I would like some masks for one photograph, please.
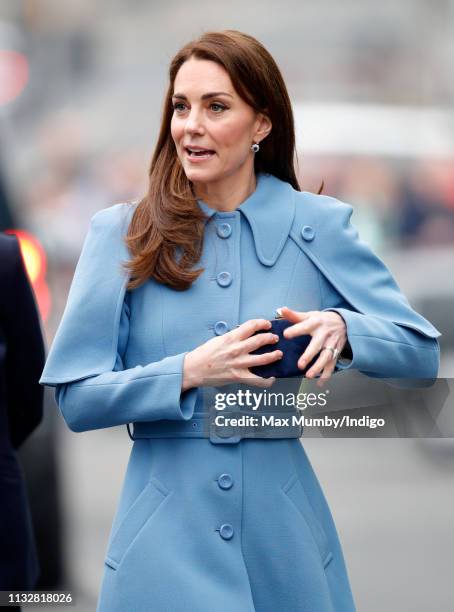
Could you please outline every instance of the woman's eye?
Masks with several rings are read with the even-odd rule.
[[[217,103],[212,103],[211,105],[212,109],[213,107],[217,107],[222,110],[225,110],[226,108],[225,106]],[[215,112],[217,112],[216,110]]]
[[[223,105],[218,103],[211,103],[210,107],[215,113],[219,113],[226,109],[227,108]],[[173,109],[178,112],[183,111],[185,110],[186,106],[183,102],[177,102],[173,104]]]

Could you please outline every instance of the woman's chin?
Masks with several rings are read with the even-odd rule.
[[[218,179],[218,172],[213,171],[213,169],[203,168],[193,168],[185,166],[184,170],[187,178],[192,182],[209,182]]]

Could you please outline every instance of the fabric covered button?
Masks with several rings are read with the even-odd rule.
[[[233,479],[231,475],[226,473],[224,473],[219,476],[218,480],[218,484],[220,488],[225,489],[229,489],[232,487],[233,483]]]
[[[302,228],[301,233],[304,240],[309,241],[313,240],[315,235],[315,231],[314,230],[311,226],[307,225]]]
[[[217,234],[219,237],[224,239],[229,237],[232,233],[232,229],[229,223],[222,223],[217,226]]]
[[[224,272],[220,272],[217,276],[217,282],[220,286],[225,287],[226,287],[230,285],[232,281],[232,277],[230,273],[226,271],[222,271]]]
[[[224,321],[217,321],[214,326],[214,331],[216,335],[221,335],[225,334],[228,330],[228,326],[226,322]]]
[[[219,531],[221,537],[226,540],[232,539],[234,531],[233,528],[231,524],[222,524]]]
[[[229,438],[233,436],[234,434],[234,429],[232,425],[215,425],[215,431],[217,435],[218,436],[224,438]]]

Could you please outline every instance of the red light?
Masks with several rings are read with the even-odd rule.
[[[47,269],[47,260],[45,252],[39,241],[31,234],[24,230],[7,230],[5,234],[14,234],[18,238],[26,270],[33,288],[41,315],[43,322],[47,321],[50,310],[51,303],[50,294],[45,277]]]
[[[22,54],[18,52],[10,50],[0,49],[0,105],[4,105],[13,101],[20,95],[26,86],[29,76],[29,66],[28,59]]]

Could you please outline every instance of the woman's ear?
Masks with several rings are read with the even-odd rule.
[[[258,118],[258,126],[256,130],[255,135],[254,141],[259,142],[268,136],[272,129],[272,123],[269,117],[264,113],[259,113]]]

